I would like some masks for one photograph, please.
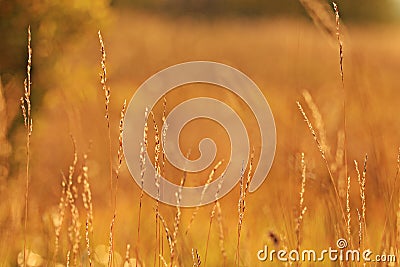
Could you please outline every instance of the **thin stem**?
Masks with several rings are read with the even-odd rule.
[[[21,97],[21,107],[23,114],[24,119],[24,123],[26,130],[26,158],[27,156],[26,165],[26,175],[25,198],[25,205],[24,228],[24,244],[23,251],[24,267],[26,267],[26,263],[27,231],[28,212],[29,186],[29,178],[30,172],[29,168],[30,164],[30,140],[32,132],[31,104],[30,96],[31,94],[31,71],[32,57],[31,40],[31,36],[30,25],[28,28],[28,54],[27,73],[27,77],[24,83],[24,97]]]

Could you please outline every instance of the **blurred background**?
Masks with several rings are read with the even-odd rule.
[[[278,141],[275,161],[267,180],[258,191],[248,196],[243,237],[242,266],[257,266],[256,251],[270,241],[270,233],[277,233],[288,247],[296,245],[295,220],[298,215],[299,191],[301,182],[300,153],[305,151],[308,177],[304,204],[309,207],[304,219],[303,240],[305,246],[319,248],[333,244],[338,236],[337,223],[332,217],[332,190],[326,167],[296,105],[296,100],[301,102],[310,118],[315,119],[310,102],[316,104],[322,117],[321,136],[326,136],[328,159],[338,186],[343,185],[343,92],[341,87],[338,44],[336,39],[335,16],[329,1],[191,0],[39,1],[0,1],[0,76],[1,80],[0,123],[0,236],[0,258],[6,266],[15,266],[23,241],[22,237],[25,153],[25,134],[19,100],[23,93],[23,81],[26,74],[27,48],[27,26],[31,25],[33,54],[32,83],[33,123],[29,223],[29,247],[45,259],[50,259],[54,248],[54,226],[52,220],[60,198],[62,173],[67,173],[73,158],[72,134],[77,143],[77,152],[81,162],[83,153],[89,152],[88,164],[93,196],[95,235],[93,239],[94,246],[107,245],[113,209],[110,204],[107,134],[106,122],[104,118],[104,96],[99,79],[101,54],[97,33],[101,29],[105,44],[111,100],[110,105],[113,166],[117,167],[118,133],[119,115],[124,99],[129,100],[141,83],[158,71],[175,64],[193,60],[208,60],[224,63],[243,71],[260,87],[269,103],[276,120]],[[360,207],[359,190],[353,161],[357,160],[362,167],[364,156],[368,153],[367,204],[368,245],[375,251],[393,248],[400,231],[396,225],[396,216],[399,194],[395,180],[400,131],[400,100],[398,72],[400,68],[400,0],[353,0],[338,1],[344,46],[344,81],[346,94],[347,146],[349,173],[352,179],[351,197],[354,235],[357,236],[357,211]],[[123,255],[127,243],[135,244],[140,190],[123,164],[121,172],[116,230],[116,250]],[[236,238],[228,232],[236,231],[237,220],[230,215],[237,213],[238,187],[221,201],[229,267],[235,262]],[[204,252],[204,222],[209,222],[211,205],[201,209],[189,236],[181,235],[181,259],[185,267],[192,258],[184,256],[193,246]],[[153,264],[154,232],[154,201],[144,196],[144,220],[141,258],[149,265]],[[248,109],[226,92],[217,92],[212,88],[194,86],[194,96],[200,92],[229,101],[245,119]],[[222,147],[221,157],[227,154],[226,137],[216,125],[205,126]],[[218,251],[218,235],[216,231],[211,240],[209,262],[216,266],[221,263]],[[192,94],[176,92],[167,97],[167,111]],[[186,130],[189,138],[182,141],[184,149],[191,149],[199,129]],[[172,226],[176,208],[162,206],[161,210]],[[63,262],[69,244],[66,236],[56,261]],[[155,110],[157,124],[161,124],[162,103],[158,103]],[[187,209],[183,214],[182,225],[187,224],[193,210]],[[179,183],[179,173],[171,167],[172,181]],[[211,166],[201,175],[206,181]],[[192,157],[199,156],[195,147]]]

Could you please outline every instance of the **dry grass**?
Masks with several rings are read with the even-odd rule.
[[[139,257],[140,253],[139,254],[140,238],[140,230],[141,220],[142,208],[142,204],[144,193],[143,187],[144,181],[144,177],[146,169],[146,160],[145,151],[147,151],[148,145],[147,135],[148,129],[147,119],[148,115],[148,110],[146,109],[144,116],[144,122],[143,139],[141,143],[140,158],[141,181],[141,185],[140,188],[141,188],[139,200],[138,218],[137,235],[136,252],[136,256],[139,261]]]
[[[336,199],[336,203],[339,208],[339,211],[345,223],[346,219],[343,207],[337,186],[333,175],[331,169],[330,165],[326,156],[325,150],[323,148],[320,141],[319,140],[313,126],[307,116],[302,106],[298,101],[297,105],[309,129],[316,144],[327,169],[331,183],[332,187],[333,187]]]
[[[304,204],[304,197],[306,181],[306,167],[304,153],[302,153],[301,160],[301,178],[302,176],[300,193],[299,208],[299,217],[298,215],[295,231],[297,238],[297,244],[296,248],[299,252],[300,251],[301,239],[301,228],[304,216],[307,210],[307,208]]]
[[[120,28],[126,37],[137,41],[126,54],[119,52],[115,43],[121,43],[116,32],[109,35],[107,50],[111,64],[119,60],[141,65],[131,78],[123,67],[106,69],[106,57],[103,40],[99,32],[101,51],[101,85],[105,95],[100,102],[96,96],[95,85],[87,91],[90,101],[79,102],[79,92],[63,98],[52,91],[43,103],[46,112],[37,114],[38,135],[30,140],[32,131],[29,66],[22,107],[27,132],[16,135],[15,140],[26,144],[27,151],[32,144],[35,160],[26,164],[26,188],[18,192],[12,181],[7,181],[9,208],[0,207],[2,232],[6,233],[4,223],[18,217],[16,210],[23,210],[28,232],[15,238],[24,242],[24,249],[1,246],[5,266],[13,266],[20,255],[19,265],[36,266],[29,259],[40,259],[43,266],[154,266],[258,266],[256,252],[266,244],[274,248],[311,248],[322,249],[335,244],[338,237],[346,237],[352,248],[370,248],[375,252],[400,253],[400,210],[397,178],[400,164],[397,158],[396,175],[391,175],[393,147],[398,147],[398,128],[396,119],[386,115],[399,113],[394,105],[400,96],[391,84],[355,68],[350,46],[346,43],[346,91],[344,91],[343,48],[338,12],[329,18],[309,1],[302,1],[328,34],[338,37],[341,81],[334,75],[337,64],[337,48],[329,50],[310,25],[299,23],[303,37],[297,37],[298,45],[293,45],[296,34],[290,22],[259,21],[250,27],[240,22],[222,21],[215,24],[215,37],[207,37],[209,25],[187,19],[191,26],[181,22],[166,22],[162,19],[138,14],[138,18],[126,18],[137,31]],[[169,207],[149,198],[143,191],[143,178],[148,164],[156,166],[155,184],[159,183],[160,176],[175,177],[181,187],[198,177],[173,168],[167,161],[163,147],[167,141],[166,127],[158,128],[179,99],[167,96],[144,115],[141,151],[142,187],[133,183],[123,159],[121,139],[126,102],[120,111],[124,99],[131,96],[131,91],[118,90],[128,84],[133,87],[158,70],[174,63],[196,58],[225,62],[248,72],[260,86],[270,103],[278,124],[278,150],[272,171],[265,183],[256,193],[249,195],[247,190],[258,154],[256,141],[248,166],[243,166],[239,185],[225,197],[205,207],[186,209],[180,207],[180,193],[177,194],[177,207]],[[65,125],[56,119],[67,114],[75,124],[79,124],[72,111],[61,108],[60,99],[77,106],[85,132],[74,132],[73,146],[64,144],[62,135],[68,136]],[[359,82],[370,84],[364,100],[379,119],[368,135],[363,119],[372,119],[366,107],[358,103],[356,76]],[[217,153],[217,159],[202,175],[202,182],[208,184],[222,173],[225,163]],[[367,151],[369,156],[367,176],[367,157],[361,169],[357,165],[346,172],[347,158],[353,159]],[[372,60],[379,60],[379,50],[369,54],[368,42],[359,51]],[[198,152],[189,141],[182,140],[183,152],[192,147],[190,158],[197,158]],[[231,103],[240,111],[243,103],[232,101],[233,95],[215,94]],[[370,147],[366,134],[380,144],[381,155]],[[11,196],[25,190],[25,204],[18,204]],[[108,130],[97,130],[105,110]],[[177,40],[174,47],[167,42],[175,33],[187,41]],[[155,61],[145,61],[148,47],[153,49]],[[301,116],[296,109],[294,99],[303,95],[306,105],[297,103]],[[79,152],[89,138],[92,142],[87,153]],[[383,70],[390,72],[398,66],[390,61]],[[61,168],[67,174],[54,182],[48,177],[57,177]],[[194,55],[188,54],[182,46],[190,42]],[[110,84],[113,88],[113,102],[110,102],[110,89],[106,75],[111,75]],[[47,127],[53,123],[61,132],[49,133]],[[314,141],[313,145],[301,120],[302,115]],[[299,150],[307,153],[307,169],[303,156],[298,160]],[[5,94],[6,106],[17,106]],[[383,96],[379,100],[375,93],[377,83]],[[224,144],[226,140],[217,134],[217,145]],[[199,129],[188,131],[191,135],[204,134]],[[276,60],[275,55],[290,55],[287,59]],[[106,204],[108,192],[112,197],[112,206]],[[254,48],[243,53],[239,53],[242,46]],[[370,34],[358,38],[374,41]],[[292,71],[293,61],[302,67]],[[151,155],[150,162],[146,162],[145,151]],[[5,233],[4,244],[12,239]],[[117,157],[114,174],[112,158]],[[86,47],[91,51],[97,46],[93,44]],[[259,51],[277,51],[260,55]],[[65,159],[73,155],[70,165]],[[233,33],[224,30],[228,24]],[[272,67],[264,62],[277,62]],[[182,97],[191,96],[180,90]],[[215,134],[210,126],[207,134]],[[49,184],[44,195],[42,187]],[[19,181],[19,174],[11,174]],[[326,65],[321,67],[322,56]],[[393,58],[398,56],[393,48]],[[368,71],[378,71],[375,66]],[[343,91],[333,89],[342,86]],[[72,52],[68,57],[75,60]],[[193,31],[200,35],[194,38]],[[28,66],[32,63],[29,55]]]
[[[27,73],[27,77],[24,82],[24,97],[21,97],[20,101],[21,103],[21,108],[24,120],[24,124],[26,129],[26,172],[25,195],[25,205],[24,228],[24,234],[23,257],[23,263],[24,267],[26,267],[27,255],[26,256],[27,246],[27,233],[28,213],[29,191],[30,169],[30,160],[31,156],[30,153],[32,129],[31,104],[31,75],[32,59],[31,38],[31,34],[30,27],[28,27],[28,52]]]
[[[193,266],[194,267],[199,267],[201,264],[201,260],[199,255],[197,251],[198,250],[193,248],[192,250]]]
[[[359,240],[360,248],[364,249],[365,247],[365,243],[364,243],[366,236],[366,196],[365,191],[366,181],[367,161],[368,157],[366,154],[365,158],[364,165],[362,173],[360,173],[360,172],[357,161],[354,161],[359,185],[360,192],[361,206],[361,211],[359,214],[359,232],[360,230],[359,236]]]
[[[114,187],[113,186],[113,167],[112,160],[111,135],[110,120],[109,107],[110,103],[111,91],[107,84],[107,75],[106,56],[106,52],[105,47],[102,36],[100,31],[98,31],[98,36],[100,44],[101,60],[101,67],[102,71],[100,73],[100,83],[105,96],[105,117],[107,126],[108,142],[108,147],[109,161],[110,183],[110,188],[111,206],[112,204]]]
[[[237,264],[239,267],[240,263],[240,242],[242,226],[246,208],[246,196],[248,192],[248,188],[253,174],[253,167],[254,161],[253,163],[254,157],[254,148],[250,156],[250,158],[249,167],[247,172],[247,176],[246,180],[244,180],[245,172],[245,166],[242,166],[242,169],[240,177],[240,189],[239,194],[238,209],[239,221],[238,219],[237,240]]]

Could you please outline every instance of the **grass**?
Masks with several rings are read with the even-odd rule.
[[[99,42],[77,43],[77,50],[66,53],[65,63],[91,66],[88,72],[78,73],[84,67],[77,67],[79,84],[66,83],[69,94],[55,89],[46,96],[43,104],[35,113],[35,133],[31,139],[32,128],[28,127],[14,136],[16,158],[9,158],[10,166],[18,162],[26,162],[26,176],[16,170],[3,184],[0,222],[3,239],[0,243],[1,265],[56,266],[105,266],[277,266],[273,263],[257,261],[257,251],[265,245],[275,249],[313,248],[318,250],[336,246],[337,238],[346,238],[351,248],[369,248],[376,253],[398,254],[400,243],[400,212],[397,176],[399,168],[397,136],[400,132],[397,115],[400,96],[396,88],[397,41],[390,31],[386,35],[371,27],[369,32],[349,25],[347,37],[330,46],[331,36],[321,42],[322,35],[314,26],[302,21],[252,21],[220,20],[214,24],[185,18],[175,21],[138,13],[133,17],[122,13],[114,23],[119,30],[107,33],[107,73],[105,65],[105,49],[101,34],[101,85],[105,95],[100,95],[96,75],[98,60],[89,58],[76,61],[83,55],[95,54]],[[269,101],[277,122],[278,142],[276,158],[269,177],[260,189],[251,195],[246,192],[253,166],[244,166],[240,184],[227,196],[216,202],[198,209],[179,208],[179,193],[176,207],[170,207],[150,198],[131,179],[121,153],[121,135],[125,107],[124,100],[131,97],[133,91],[122,89],[133,88],[158,70],[175,63],[197,59],[220,61],[241,69],[256,81]],[[162,147],[167,141],[160,127],[168,114],[181,99],[193,95],[179,87],[143,116],[149,119],[137,127],[144,128],[142,148],[149,151],[151,162],[138,162],[144,172],[148,164],[155,164],[158,174],[170,175],[174,182],[182,186],[200,178],[204,184],[223,173],[227,140],[215,130],[219,126],[205,121],[208,133],[213,136],[222,149],[215,162],[200,175],[187,173],[177,170],[167,162]],[[248,115],[240,102],[222,90],[217,92],[210,87],[188,86],[213,94],[233,105],[244,117]],[[25,122],[31,126],[30,103],[30,70],[24,93]],[[182,138],[182,152],[192,151],[187,157],[195,159],[199,154],[191,139]],[[202,132],[195,127],[185,130],[190,136]],[[257,162],[257,140],[254,140],[254,154],[250,158]],[[346,62],[346,90],[344,92],[343,67]],[[28,151],[28,161],[21,156],[24,146]],[[6,98],[8,108],[19,104]],[[347,159],[354,161],[354,167],[347,168]],[[13,196],[25,196],[24,204]],[[330,28],[328,23],[321,23],[318,28]],[[75,77],[71,68],[65,77]],[[169,42],[171,36],[180,36],[173,42]],[[342,264],[346,266],[363,266],[359,264]],[[334,26],[333,34],[341,32]],[[211,25],[215,35],[209,35]],[[326,262],[323,266],[337,266]],[[107,124],[103,121],[105,109]],[[20,222],[27,223],[19,229]],[[121,42],[125,38],[133,42]],[[190,44],[191,50],[183,49]]]
[[[26,239],[27,233],[28,211],[29,193],[30,165],[30,159],[31,155],[30,152],[30,147],[32,131],[32,123],[33,123],[31,115],[31,75],[32,57],[31,40],[31,36],[30,25],[28,28],[28,54],[27,73],[27,77],[24,82],[24,96],[20,98],[21,104],[21,108],[24,120],[24,124],[26,129],[26,175],[25,198],[25,204],[24,227],[24,238],[23,255],[23,259],[24,267],[26,266],[27,256],[26,254],[27,250],[27,241]]]

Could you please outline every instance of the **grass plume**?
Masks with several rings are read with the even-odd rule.
[[[103,40],[103,38],[100,31],[98,31],[98,36],[100,44],[101,59],[101,63],[100,82],[101,86],[105,96],[105,117],[107,125],[107,132],[108,144],[109,152],[108,150],[109,158],[109,164],[110,186],[110,196],[111,202],[110,202],[112,205],[113,179],[113,170],[112,157],[111,140],[110,117],[109,112],[109,108],[111,93],[110,87],[108,87],[107,82],[107,76],[106,57],[106,53],[105,46]]]
[[[155,185],[157,189],[157,195],[155,211],[155,229],[156,243],[157,245],[154,256],[154,266],[156,265],[157,259],[160,259],[161,244],[162,242],[160,232],[161,234],[161,228],[158,218],[159,214],[160,194],[160,177],[161,173],[160,160],[161,146],[160,133],[158,125],[157,125],[154,113],[150,111],[152,117],[154,132],[155,130],[154,139],[155,143],[154,148],[154,161],[155,175],[154,179]]]
[[[87,254],[90,267],[92,266],[92,255],[91,251],[90,238],[93,238],[93,211],[92,194],[89,181],[88,168],[87,163],[88,155],[86,152],[83,156],[82,173],[78,178],[78,182],[83,182],[83,188],[82,197],[84,208],[86,211],[86,218],[85,237]],[[80,181],[79,177],[81,177],[81,181]]]
[[[307,104],[307,105],[311,111],[312,117],[314,118],[316,131],[318,134],[322,150],[329,156],[330,154],[330,148],[328,144],[327,139],[325,127],[323,119],[318,107],[314,101],[309,91],[305,90],[304,90],[302,94]]]
[[[336,33],[339,49],[339,59],[340,71],[341,81],[344,88],[344,80],[343,61],[344,58],[343,53],[343,42],[341,37],[340,20],[339,9],[336,3],[334,2],[332,2],[335,14],[336,29]]]
[[[366,197],[365,190],[366,180],[367,164],[368,156],[366,155],[365,157],[363,169],[362,173],[360,172],[357,161],[354,161],[355,166],[357,173],[358,181],[360,190],[361,208],[359,223],[360,223],[360,243],[362,246],[362,248],[364,248],[364,244],[366,232]]]
[[[332,2],[335,14],[336,33],[338,46],[339,50],[339,65],[340,69],[341,87],[342,99],[343,121],[343,140],[344,144],[343,148],[344,164],[344,173],[345,171],[344,179],[347,179],[348,175],[347,152],[347,116],[346,105],[347,99],[344,80],[343,59],[344,61],[343,44],[341,30],[340,18],[339,9],[336,3]]]
[[[71,218],[71,223],[68,228],[68,233],[70,244],[71,244],[72,260],[73,265],[76,266],[78,262],[78,256],[81,237],[80,232],[81,225],[80,221],[80,217],[78,208],[76,204],[78,195],[78,190],[74,182],[74,176],[78,160],[78,157],[76,147],[76,143],[75,139],[71,136],[74,148],[74,156],[72,165],[70,165],[69,170],[67,182],[67,188],[66,193],[68,204],[70,208]]]
[[[67,185],[67,180],[66,180],[64,175],[62,175],[62,180],[61,184],[62,188],[60,199],[58,206],[58,212],[56,216],[56,219],[53,219],[55,228],[55,248],[53,256],[53,263],[58,253],[59,248],[60,236],[65,216],[65,211],[68,204],[67,203],[66,195]]]
[[[320,29],[328,36],[331,38],[335,35],[335,22],[332,20],[331,15],[331,11],[329,6],[325,1],[315,0],[299,0],[299,1],[304,8],[307,13],[313,21],[316,26]]]
[[[141,217],[142,209],[142,204],[144,192],[144,177],[146,169],[146,156],[148,145],[148,124],[147,120],[148,116],[148,108],[146,108],[144,115],[144,119],[143,138],[142,142],[140,144],[140,170],[141,180],[140,178],[141,185],[140,183],[141,189],[139,199],[138,223],[137,232],[137,239],[136,252],[137,262],[139,261],[139,257],[140,235]]]
[[[246,181],[244,181],[244,173],[245,169],[243,165],[240,177],[240,192],[238,204],[238,211],[239,215],[237,233],[237,263],[239,267],[240,261],[240,241],[242,225],[244,217],[246,205],[246,202],[245,202],[248,189],[253,173],[252,174],[254,155],[254,149],[253,149],[250,156],[250,161]]]
[[[126,99],[123,104],[122,109],[120,113],[119,132],[119,136],[118,138],[119,142],[119,146],[117,154],[118,158],[118,162],[116,170],[116,179],[114,197],[114,208],[112,221],[110,226],[109,251],[109,258],[108,267],[113,266],[113,262],[114,242],[114,225],[116,220],[117,212],[117,200],[118,190],[120,171],[122,165],[123,159],[123,149],[122,142],[124,125],[124,121],[126,110]]]
[[[28,51],[27,72],[27,76],[24,82],[24,96],[20,98],[22,113],[23,113],[24,123],[26,131],[26,164],[25,173],[26,177],[25,186],[25,203],[24,228],[24,233],[23,256],[23,263],[24,267],[26,267],[26,263],[27,257],[26,253],[27,245],[27,231],[28,213],[29,191],[30,169],[30,147],[32,131],[32,122],[33,122],[31,114],[31,83],[32,85],[31,77],[32,59],[31,36],[30,25],[28,28]]]
[[[306,181],[306,166],[304,154],[303,152],[301,155],[301,177],[302,177],[300,193],[299,206],[299,217],[298,215],[295,231],[297,238],[297,251],[300,251],[301,239],[301,230],[303,219],[304,216],[307,210],[307,208],[304,204],[304,197]]]
[[[343,207],[341,202],[339,193],[335,182],[331,171],[330,166],[326,157],[326,154],[318,138],[313,126],[305,112],[302,106],[299,102],[296,102],[299,110],[303,117],[306,123],[319,150],[322,158],[326,166],[327,170],[329,174],[329,177],[335,193],[336,199],[336,201],[340,208],[341,215],[344,221],[345,224],[346,222],[346,218]]]

